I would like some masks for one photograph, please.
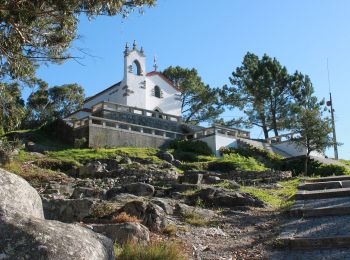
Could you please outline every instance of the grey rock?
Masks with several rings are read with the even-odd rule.
[[[130,193],[139,196],[153,196],[155,189],[152,185],[144,183],[140,183],[140,182],[138,183],[133,183],[125,185],[122,187],[124,188],[126,193]]]
[[[173,201],[169,199],[159,198],[155,198],[151,200],[151,202],[159,206],[163,209],[166,214],[172,215],[174,211],[174,201]]]
[[[123,157],[120,161],[120,163],[124,164],[128,164],[129,165],[133,163],[131,159],[128,157]]]
[[[179,168],[182,166],[182,165],[181,161],[177,160],[174,160],[172,163],[173,165]]]
[[[181,184],[173,184],[172,186],[172,190],[178,192],[182,192],[192,190],[200,189],[201,186],[196,184],[193,184],[183,183]]]
[[[106,163],[102,163],[99,161],[92,161],[94,162],[90,162],[85,165],[81,166],[78,171],[79,173],[79,177],[83,178],[90,177],[103,177],[104,174],[109,172],[107,169],[107,165]]]
[[[72,199],[91,198],[102,198],[104,194],[103,190],[99,188],[81,187],[76,187],[73,192],[71,196]]]
[[[156,231],[160,231],[165,227],[166,223],[165,213],[163,209],[159,206],[153,203],[148,203],[141,201],[133,201],[125,204],[119,211],[119,213],[124,212],[132,216],[134,216],[142,220],[142,224],[146,226],[151,230]]]
[[[44,219],[44,215],[42,205],[42,201],[40,197],[34,188],[29,185],[24,179],[14,174],[4,170],[0,168],[0,208],[5,210],[6,209],[13,209],[20,213],[26,214],[37,218]]]
[[[130,241],[137,243],[147,244],[150,240],[149,231],[143,224],[137,223],[125,222],[127,223],[107,224],[96,224],[92,225],[94,231],[102,234],[111,239],[120,245],[124,244]]]
[[[10,209],[6,210],[0,208],[0,255],[7,257],[1,259],[25,259],[48,260],[81,260],[79,259],[92,260],[100,259],[103,260],[110,260],[114,259],[113,242],[108,238],[81,226],[72,224],[67,224],[56,221],[45,220],[28,215],[23,213],[19,213]]]
[[[260,200],[254,197],[247,193],[243,193],[230,191],[222,188],[216,187],[210,187],[201,190],[194,194],[189,197],[189,201],[194,204],[200,198],[207,206],[218,207],[226,207],[247,206],[264,207],[264,203]]]
[[[155,189],[152,185],[144,183],[139,182],[135,183],[132,183],[128,184],[118,187],[114,187],[110,189],[106,192],[106,198],[109,200],[113,199],[116,196],[121,193],[127,193],[132,194],[138,196],[149,196],[147,197],[153,196],[155,192]]]
[[[208,184],[216,184],[221,182],[222,181],[219,177],[215,176],[209,176],[205,178],[205,183]]]
[[[203,174],[192,172],[185,172],[182,179],[182,182],[194,184],[201,184],[203,180]]]
[[[54,220],[58,220],[64,222],[69,222],[80,221],[87,217],[91,215],[94,204],[94,201],[89,199],[43,199],[43,205],[45,217],[47,219]]]
[[[174,157],[171,153],[164,151],[160,151],[156,154],[157,156],[157,157],[170,163],[174,161]]]
[[[189,205],[182,203],[177,203],[175,207],[175,213],[182,215],[189,212],[194,212],[206,218],[212,218],[217,216],[217,214],[213,211],[211,210],[198,207],[189,206]]]

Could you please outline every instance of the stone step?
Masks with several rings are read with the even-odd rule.
[[[299,191],[296,193],[294,198],[297,200],[319,199],[331,198],[336,197],[341,197],[350,196],[350,188],[340,188],[338,189],[326,189],[322,190],[302,191],[304,190]]]
[[[296,250],[276,250],[272,252],[268,255],[268,259],[271,260],[307,260],[342,260],[349,259],[350,253],[350,249],[345,247],[346,248],[322,249],[318,249]]]
[[[333,176],[318,178],[305,178],[301,180],[306,183],[315,182],[324,182],[335,181],[339,181],[350,180],[350,175],[344,175],[340,176]]]
[[[312,217],[333,216],[350,215],[350,197],[339,197],[337,198],[332,198],[312,200],[299,200],[295,201],[294,205],[290,208],[289,213],[291,217],[303,217],[305,218]]]
[[[289,249],[312,249],[316,248],[319,249],[343,247],[350,247],[350,216],[337,216],[335,217],[325,217],[305,219],[293,219],[291,220],[283,226],[283,231],[277,239],[278,246],[279,245]]]
[[[308,191],[315,190],[331,189],[344,188],[349,188],[350,186],[350,182],[349,180],[345,180],[343,181],[336,181],[320,182],[304,183],[299,185],[298,188],[298,189],[303,190],[310,190]]]

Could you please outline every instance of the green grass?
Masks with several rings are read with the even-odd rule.
[[[297,191],[297,187],[300,182],[300,178],[295,178],[291,180],[278,182],[283,188],[277,189],[266,189],[250,186],[242,186],[240,191],[249,193],[258,198],[270,206],[277,209],[288,209],[292,205],[294,201],[293,197]]]
[[[350,166],[350,160],[339,159],[341,160],[338,160],[346,165]]]
[[[67,149],[59,151],[51,151],[47,152],[47,155],[52,158],[64,160],[71,160],[79,163],[83,163],[90,160],[95,159],[102,159],[113,158],[117,156],[125,156],[138,158],[145,159],[151,159],[154,163],[158,163],[162,162],[156,155],[158,149],[152,148],[147,148],[125,147],[118,148],[112,148],[106,149],[108,148],[94,149],[90,148],[82,149]]]
[[[143,245],[130,242],[122,246],[115,245],[114,249],[116,258],[116,260],[184,260],[188,258],[184,254],[182,249],[179,243],[175,241],[165,241],[161,242],[154,242],[148,245]]]
[[[195,210],[190,210],[182,213],[182,217],[183,217],[185,222],[188,224],[190,224],[196,226],[206,226],[210,225],[210,221],[200,214],[194,211]]]

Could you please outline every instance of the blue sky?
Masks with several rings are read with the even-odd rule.
[[[345,144],[339,148],[340,157],[350,159],[350,136],[347,131],[350,127],[349,113],[350,107],[349,73],[350,65],[350,0],[283,0],[222,0],[218,1],[200,0],[159,0],[157,6],[151,9],[146,9],[143,15],[135,13],[125,19],[118,17],[99,17],[91,21],[82,17],[78,32],[81,37],[73,43],[73,51],[76,55],[84,57],[80,62],[68,61],[61,65],[42,66],[37,74],[52,86],[69,83],[77,83],[84,87],[88,97],[122,79],[123,67],[123,53],[125,42],[131,44],[134,39],[143,47],[148,58],[147,63],[148,71],[152,71],[153,55],[157,56],[160,71],[172,64],[197,69],[204,81],[214,87],[220,87],[228,82],[228,78],[234,69],[241,64],[243,56],[249,51],[261,56],[265,53],[278,59],[291,72],[298,70],[311,77],[316,93],[320,98],[328,97],[328,85],[326,59],[329,58],[330,77],[335,109],[338,141]],[[237,112],[225,112],[225,120],[237,116]],[[260,129],[254,129],[251,134],[255,137],[263,137]],[[88,55],[74,50],[82,48]]]

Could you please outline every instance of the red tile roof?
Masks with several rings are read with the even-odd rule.
[[[153,76],[157,75],[161,77],[164,80],[172,87],[176,90],[180,92],[182,91],[176,86],[166,77],[161,73],[157,71],[151,71],[153,72],[149,72],[145,75],[148,76]]]

